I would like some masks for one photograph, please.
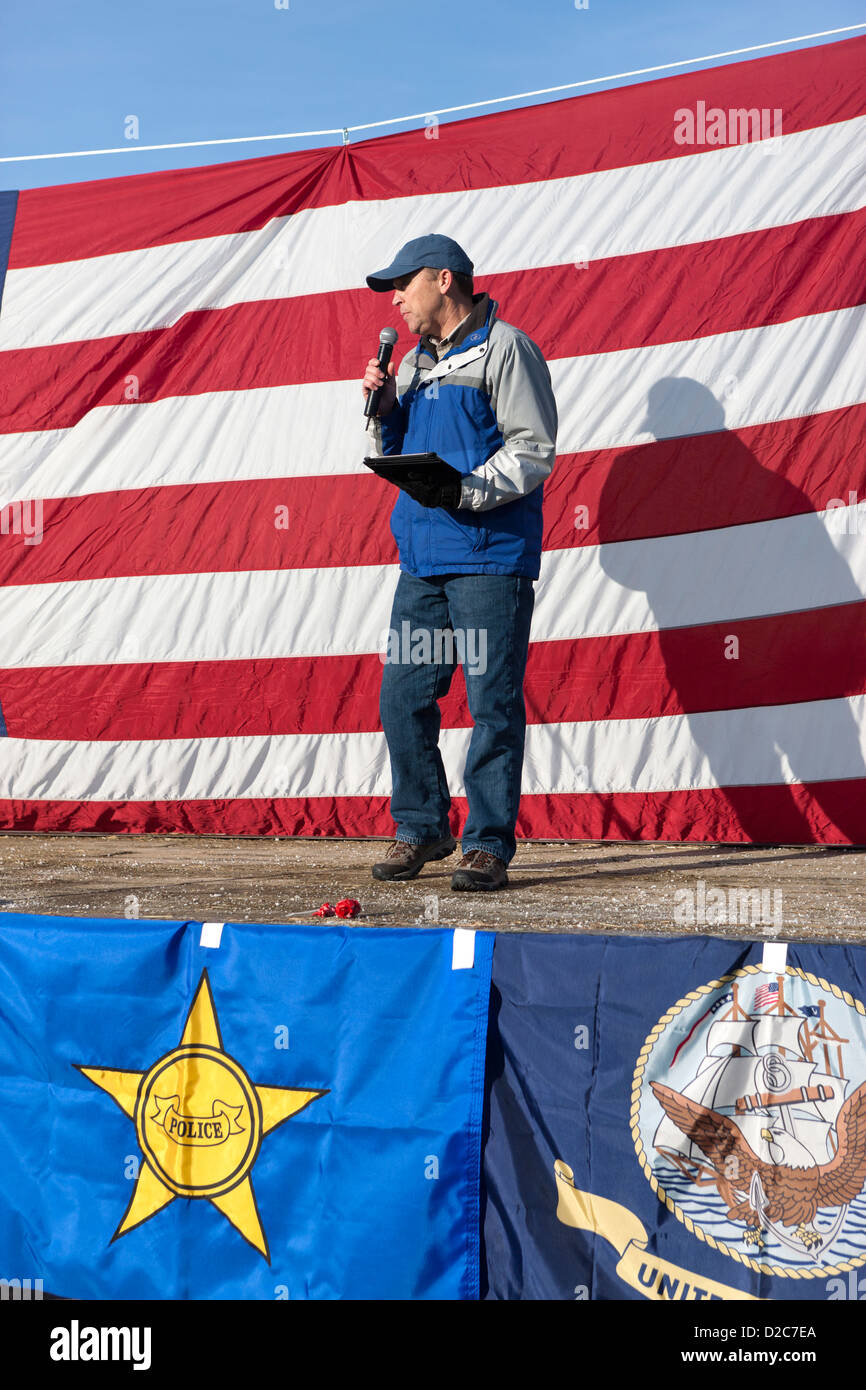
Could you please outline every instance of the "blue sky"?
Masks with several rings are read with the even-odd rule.
[[[354,5],[345,0],[147,0],[141,5],[118,0],[44,1],[4,0],[0,12],[0,155],[14,155],[125,145],[124,118],[138,116],[139,145],[351,125],[570,82],[866,21],[866,0],[826,0],[819,6],[804,0],[730,0],[710,5],[691,0],[593,0],[581,10],[570,0],[439,0],[429,5]],[[203,164],[338,143],[338,136],[280,142],[0,164],[0,188],[22,188]]]

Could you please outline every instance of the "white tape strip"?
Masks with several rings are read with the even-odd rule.
[[[217,949],[220,947],[223,928],[225,924],[220,922],[203,922],[200,937],[200,946],[204,947]]]
[[[457,928],[453,930],[452,970],[463,969],[470,969],[474,968],[475,944],[475,930]]]
[[[761,970],[773,974],[784,974],[786,969],[788,943],[784,942],[769,941],[764,943]]]

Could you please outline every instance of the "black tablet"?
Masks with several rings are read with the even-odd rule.
[[[379,476],[400,487],[403,483],[423,480],[440,484],[448,482],[461,481],[463,475],[435,453],[419,453],[421,454],[395,455],[380,457],[365,457],[364,464]]]

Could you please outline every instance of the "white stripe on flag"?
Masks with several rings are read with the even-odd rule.
[[[359,381],[342,381],[174,397],[155,402],[93,409],[72,429],[0,435],[0,495],[1,499],[70,496],[126,488],[272,477],[327,476],[362,473],[365,446]],[[666,377],[689,377],[706,386],[722,404],[727,429],[839,409],[866,400],[866,306],[858,306],[772,325],[661,345],[550,361],[551,376],[560,411],[557,451],[561,454],[631,445],[651,438],[641,430],[650,386]]]
[[[3,666],[13,667],[322,656],[382,652],[397,574],[396,565],[136,576],[3,587]],[[598,636],[737,620],[848,603],[866,597],[866,537],[856,530],[866,517],[866,502],[859,506],[695,533],[544,552],[531,640],[536,641]]]
[[[252,232],[177,243],[53,265],[11,270],[7,275],[0,329],[0,349],[30,347],[163,327],[193,310],[364,287],[366,274],[386,262],[402,242],[435,229],[471,247],[477,276],[606,258],[718,238],[859,208],[866,204],[866,167],[861,156],[866,137],[866,116],[779,137],[778,141],[728,146],[671,159],[534,183],[355,202],[302,211]]]
[[[632,719],[528,726],[522,794],[650,792],[743,785],[769,785],[862,777],[866,752],[866,695],[853,698],[637,720]],[[258,797],[387,796],[391,790],[384,734],[366,733],[103,742],[0,739],[0,799],[93,800],[233,799]],[[471,733],[469,729],[443,729],[440,746],[452,795],[463,795],[462,771]]]

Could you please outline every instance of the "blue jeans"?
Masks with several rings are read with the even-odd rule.
[[[527,577],[484,574],[438,575],[422,579],[401,571],[393,603],[388,658],[384,666],[380,700],[380,715],[389,750],[392,779],[391,811],[398,839],[417,845],[449,836],[450,796],[438,743],[440,728],[439,700],[448,692],[456,665],[463,664],[470,713],[474,724],[463,776],[469,809],[462,836],[463,854],[480,848],[509,863],[516,851],[515,826],[519,805],[526,723],[523,687],[534,598],[533,581]]]

